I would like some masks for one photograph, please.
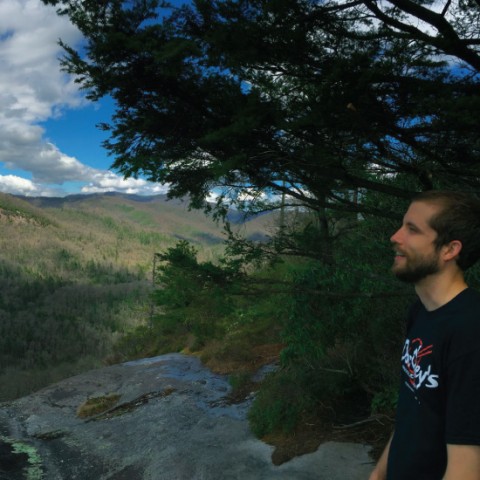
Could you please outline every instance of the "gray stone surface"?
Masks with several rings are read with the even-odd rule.
[[[368,445],[326,442],[316,452],[297,457],[279,466],[273,465],[271,459],[273,448],[257,439],[250,431],[246,417],[251,399],[239,404],[228,404],[225,400],[230,388],[226,377],[214,374],[202,365],[197,358],[178,354],[171,354],[153,358],[107,367],[70,378],[16,401],[0,406],[0,434],[4,444],[22,445],[30,460],[21,472],[12,469],[7,477],[0,467],[0,478],[42,480],[271,480],[366,480],[373,466]],[[125,411],[112,409],[109,415],[100,416],[93,420],[81,420],[76,415],[76,409],[87,399],[112,393],[121,395],[118,405],[129,405]]]

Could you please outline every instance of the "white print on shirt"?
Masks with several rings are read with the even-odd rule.
[[[423,347],[423,341],[419,338],[412,339],[414,340],[406,339],[402,354],[402,367],[408,378],[408,383],[414,390],[418,390],[423,385],[427,388],[438,388],[438,374],[432,374],[431,368],[432,370],[431,364],[426,364],[424,357],[431,355],[433,350],[433,345]]]

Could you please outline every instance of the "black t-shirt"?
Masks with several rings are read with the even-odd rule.
[[[470,445],[480,445],[480,293],[467,288],[447,304],[431,312],[427,311],[419,300],[410,311],[406,340],[402,354],[402,374],[395,430],[389,452],[387,480],[442,480],[447,464],[447,444]]]

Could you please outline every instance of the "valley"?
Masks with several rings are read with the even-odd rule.
[[[155,254],[173,246],[182,239],[194,245],[200,259],[214,261],[222,253],[224,237],[222,227],[199,211],[189,211],[186,202],[166,200],[165,196],[143,197],[111,193],[59,198],[29,198],[0,194],[0,361],[0,402],[18,397],[66,377],[113,361],[112,348],[125,333],[149,321],[152,310],[152,262]],[[235,226],[247,236],[251,235],[260,238],[268,233],[270,218],[263,216]]]

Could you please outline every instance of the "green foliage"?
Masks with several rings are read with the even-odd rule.
[[[118,339],[113,348],[113,353],[112,360],[118,362],[154,356],[183,350],[188,340],[188,333],[185,329],[183,332],[175,322],[169,325],[161,321],[155,321],[147,325],[140,325],[130,329]]]
[[[248,384],[251,382],[251,372],[247,372],[243,371],[245,372],[238,372],[229,376],[228,381],[234,392],[243,388]]]
[[[117,346],[117,350],[133,356],[151,355],[181,350],[186,347],[194,351],[208,347],[201,357],[206,361],[213,355],[216,359],[237,362],[247,362],[252,360],[252,346],[278,342],[282,319],[286,314],[276,292],[267,292],[263,287],[264,282],[284,274],[279,264],[275,269],[254,271],[248,276],[242,269],[242,263],[222,256],[216,264],[210,261],[199,261],[197,249],[185,241],[180,241],[177,245],[156,256],[155,275],[156,289],[153,296],[156,307],[148,325],[142,326],[128,333]],[[221,343],[213,351],[207,344],[217,340]]]
[[[181,241],[175,247],[169,248],[164,254],[157,254],[158,262],[156,272],[156,281],[160,288],[155,291],[155,301],[161,307],[162,311],[155,321],[167,326],[177,324],[191,332],[199,339],[215,337],[220,325],[220,320],[231,313],[232,305],[225,294],[238,272],[227,270],[208,262],[198,263],[197,258],[197,250],[187,242]]]
[[[37,210],[26,203],[13,199],[7,195],[0,193],[0,216],[5,216],[8,221],[13,223],[16,222],[27,222],[39,225],[44,227],[49,225],[52,223],[50,219]]]
[[[121,204],[116,207],[122,212],[125,213],[127,217],[144,226],[149,227],[153,224],[155,220],[152,215],[148,212],[136,209],[134,206],[130,205]]]
[[[132,305],[138,305],[142,298],[145,303],[147,299],[146,284],[130,274],[127,283],[117,283],[114,275],[102,284],[98,285],[98,280],[94,275],[90,284],[79,285],[58,277],[37,278],[25,274],[21,268],[10,266],[2,261],[2,272],[0,279],[0,371],[8,367],[28,369],[39,368],[47,368],[59,363],[73,363],[85,356],[96,356],[100,358],[107,355],[110,350],[114,332],[120,331],[129,324],[134,313]]]
[[[255,401],[251,418],[252,428],[263,435],[282,429],[284,424],[293,425],[308,411],[314,412],[326,406],[337,413],[342,404],[359,396],[364,399],[357,406],[358,410],[380,411],[390,414],[395,405],[398,382],[398,359],[400,355],[406,313],[413,296],[413,291],[400,285],[389,272],[393,254],[388,239],[397,226],[393,220],[373,218],[347,220],[331,217],[326,220],[330,228],[329,236],[336,240],[328,246],[333,248],[328,262],[321,258],[306,261],[284,259],[291,267],[290,295],[285,295],[283,307],[288,313],[284,323],[282,336],[285,346],[281,356],[281,370],[276,374],[274,384],[265,383]],[[292,383],[292,391],[279,393],[276,381],[281,385]],[[281,240],[289,252],[290,239]]]
[[[398,390],[397,386],[393,387],[389,385],[385,390],[381,391],[374,395],[371,404],[372,413],[385,413],[390,414],[395,411],[397,406],[398,396]]]
[[[262,437],[270,433],[277,431],[282,431],[289,434],[297,425],[304,411],[315,407],[312,397],[306,389],[303,383],[296,374],[298,372],[286,371],[278,373],[270,375],[264,383],[261,389],[258,393],[248,415],[252,430],[257,437]]]

